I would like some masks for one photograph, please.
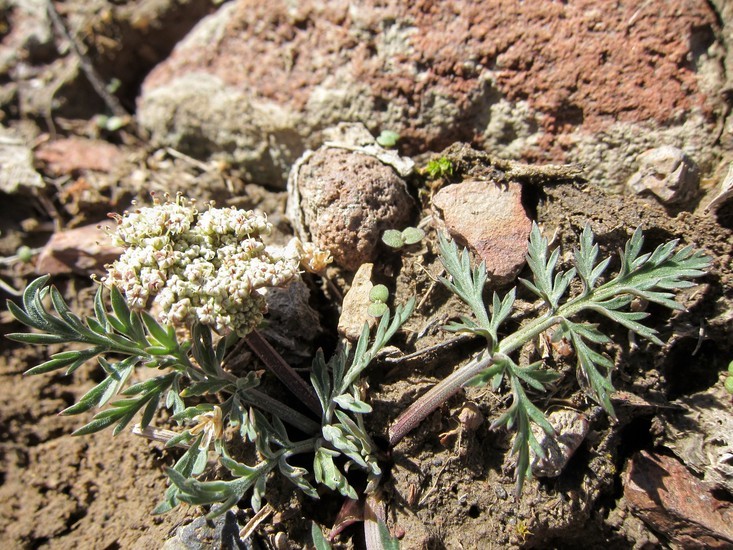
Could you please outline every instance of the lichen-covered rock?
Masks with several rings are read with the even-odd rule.
[[[391,166],[384,164],[372,155],[330,146],[324,146],[308,156],[305,161],[296,165],[298,172],[297,181],[291,185],[297,185],[298,205],[289,204],[288,211],[297,211],[302,220],[306,235],[299,235],[302,239],[314,242],[318,247],[329,251],[338,265],[350,271],[356,271],[362,263],[375,261],[381,234],[388,229],[401,229],[410,223],[414,205],[404,182]]]
[[[169,58],[147,76],[139,102],[138,118],[157,142],[188,151],[225,154],[250,173],[256,169],[258,143],[273,150],[273,154],[258,154],[267,161],[258,175],[266,183],[281,183],[290,159],[321,142],[321,129],[342,121],[364,121],[374,135],[387,128],[400,134],[400,149],[408,155],[442,148],[455,141],[470,141],[499,155],[521,160],[586,163],[594,182],[620,188],[633,171],[633,161],[641,152],[664,142],[683,148],[705,168],[717,161],[715,150],[721,124],[724,50],[719,39],[719,23],[713,7],[703,0],[614,4],[585,0],[569,3],[495,0],[489,9],[476,2],[348,2],[235,0],[198,26]],[[231,138],[238,123],[244,136],[262,136],[259,143]],[[190,86],[196,78],[216,84],[218,92]],[[185,108],[186,102],[196,103],[206,116]],[[235,96],[245,108],[236,108]],[[225,122],[219,134],[217,121]]]

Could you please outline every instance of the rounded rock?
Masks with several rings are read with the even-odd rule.
[[[409,224],[414,205],[405,183],[390,166],[384,164],[374,157],[363,153],[325,146],[319,149],[300,165],[297,184],[300,203],[298,207],[310,238],[318,247],[329,251],[337,264],[349,271],[356,271],[361,264],[375,261],[380,237],[385,230],[404,227]]]

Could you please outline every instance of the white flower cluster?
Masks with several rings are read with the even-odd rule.
[[[300,258],[290,254],[277,255],[266,247],[260,236],[270,234],[271,226],[265,218],[252,212],[228,208],[217,209],[210,206],[205,212],[199,212],[191,202],[179,197],[173,202],[159,203],[116,217],[118,225],[114,238],[125,250],[119,259],[109,266],[105,284],[119,288],[132,308],[141,309],[156,305],[161,322],[177,326],[188,326],[195,321],[208,325],[221,334],[232,332],[244,336],[260,323],[265,309],[265,301],[260,289],[285,285],[297,276]]]

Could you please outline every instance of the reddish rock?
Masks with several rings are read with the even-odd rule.
[[[531,225],[531,221],[527,215],[521,201],[522,186],[513,182],[499,185],[489,181],[464,181],[463,183],[445,186],[433,197],[433,206],[439,210],[443,223],[450,234],[460,245],[469,246],[484,261],[492,282],[498,285],[506,284],[514,280],[524,265]]]
[[[320,128],[342,121],[365,121],[374,135],[387,128],[401,134],[400,146],[407,154],[439,149],[454,141],[468,141],[503,152],[507,156],[562,161],[607,162],[604,171],[620,184],[630,173],[626,163],[660,139],[709,156],[706,147],[714,145],[714,113],[716,92],[725,76],[715,52],[716,14],[705,0],[694,0],[608,3],[586,0],[571,2],[523,2],[500,0],[487,4],[464,1],[444,2],[303,2],[238,0],[228,4],[189,35],[169,59],[148,75],[140,101],[139,118],[159,142],[209,155],[227,149],[239,163],[264,139],[278,154],[257,157],[276,164],[318,144]],[[228,128],[237,120],[254,145]],[[606,152],[617,147],[626,150],[622,156]],[[198,105],[196,114],[187,111],[190,104]]]
[[[92,224],[54,234],[39,255],[36,265],[36,273],[41,274],[78,273],[82,274],[99,273],[103,271],[104,265],[112,262],[122,253],[122,249],[114,245],[108,234],[100,226],[112,231],[116,226],[112,221],[105,221],[100,224]]]
[[[318,247],[329,251],[338,265],[350,271],[356,271],[362,264],[375,261],[382,233],[388,229],[402,229],[410,223],[414,205],[405,183],[391,166],[384,164],[374,156],[348,150],[323,146],[299,166],[297,185],[299,199],[298,210],[308,234],[300,236],[305,240],[312,240]]]
[[[733,507],[729,501],[720,500],[712,493],[710,485],[699,480],[674,458],[642,451],[633,457],[624,474],[624,495],[631,511],[651,527],[655,532],[660,533],[684,548],[733,548]]]
[[[74,137],[57,140],[43,144],[35,152],[35,158],[46,164],[47,170],[54,175],[68,175],[88,170],[104,172],[110,172],[122,159],[123,155],[119,148],[105,141],[87,139]]]

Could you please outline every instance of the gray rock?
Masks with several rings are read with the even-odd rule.
[[[657,197],[662,204],[669,205],[679,205],[687,202],[694,197],[698,190],[700,175],[699,169],[693,160],[680,149],[672,146],[662,146],[647,151],[638,157],[639,169],[627,182],[627,187],[636,194],[650,193]]]
[[[14,194],[20,192],[27,192],[33,189],[41,188],[45,185],[41,177],[33,166],[33,156],[31,151],[20,137],[10,130],[0,127],[0,169],[0,191],[9,194]]]
[[[310,291],[307,285],[301,280],[295,280],[283,288],[268,288],[266,294],[268,323],[261,331],[268,341],[273,344],[288,362],[301,362],[306,358],[311,358],[313,345],[316,339],[322,332],[319,315],[309,304]]]
[[[209,550],[214,548],[224,550],[252,550],[260,546],[251,544],[250,539],[243,541],[238,537],[240,528],[234,513],[230,511],[214,520],[208,520],[201,516],[192,522],[177,529],[175,535],[166,541],[163,546],[163,550]]]
[[[724,390],[722,378],[720,382],[703,391],[679,398],[671,403],[681,408],[664,410],[659,417],[664,427],[663,443],[688,467],[708,483],[733,494],[733,417],[730,413],[730,395]]]

